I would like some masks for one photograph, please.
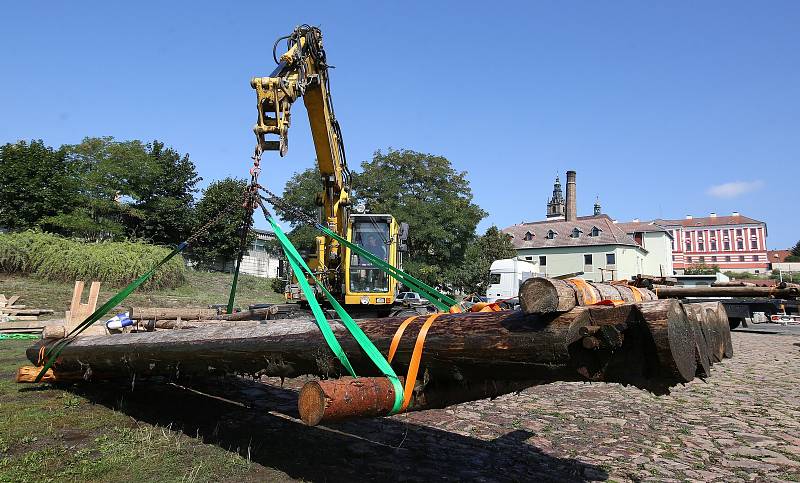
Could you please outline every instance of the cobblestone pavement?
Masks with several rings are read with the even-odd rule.
[[[533,433],[524,442],[547,454],[599,466],[614,480],[705,481],[800,481],[800,337],[743,333],[733,333],[734,358],[715,365],[708,382],[697,380],[673,390],[669,396],[658,397],[642,391],[617,385],[561,383],[531,388],[518,395],[505,396],[493,401],[483,401],[465,404],[449,409],[406,415],[409,421],[487,440],[517,428]],[[593,470],[583,475],[590,479],[596,476]]]
[[[709,382],[698,380],[674,389],[671,395],[658,397],[637,389],[613,384],[559,383],[536,387],[491,401],[472,402],[448,408],[309,428],[297,421],[295,390],[248,382],[227,389],[225,397],[237,404],[199,396],[177,388],[136,391],[127,396],[125,410],[137,419],[182,428],[185,433],[245,454],[254,462],[254,479],[297,479],[309,481],[582,481],[591,480],[640,481],[800,481],[800,345],[800,336],[733,333],[734,358],[715,365]],[[297,388],[299,380],[286,384]]]

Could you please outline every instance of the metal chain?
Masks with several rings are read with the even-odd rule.
[[[184,243],[190,244],[197,240],[201,236],[208,232],[211,227],[217,223],[226,215],[235,208],[238,206],[235,204],[231,204],[222,210],[213,218],[193,233]],[[246,196],[248,196],[249,188],[248,186],[248,190],[242,193]]]
[[[263,200],[268,202],[274,206],[279,207],[286,212],[296,215],[299,218],[314,226],[319,226],[320,224],[314,217],[294,207],[273,192],[262,186],[258,185],[258,189],[269,195],[266,197],[258,196]]]

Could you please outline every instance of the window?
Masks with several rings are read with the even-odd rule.
[[[494,285],[499,284],[500,284],[501,278],[501,274],[497,273],[493,273],[491,274],[490,275],[490,284]]]
[[[532,261],[533,260],[533,256],[526,256],[525,259],[526,260]]]
[[[710,242],[711,251],[716,251],[717,249],[717,244],[715,239],[712,239]]]
[[[585,267],[587,267],[591,268],[592,264],[592,254],[584,254],[583,259],[584,257],[584,263]],[[591,271],[591,270],[592,269],[588,270]]]
[[[758,248],[758,244],[757,240],[751,240],[751,249],[756,249]]]
[[[741,228],[736,230],[736,235],[738,236],[742,236],[742,230]]]
[[[549,230],[547,234],[546,238],[550,239],[554,239],[557,233],[555,231],[551,230]]]
[[[700,256],[699,259],[699,263],[702,264],[700,265],[705,264],[705,258],[704,256]]]
[[[529,241],[533,239],[534,235],[534,234],[529,231],[524,235],[524,238],[522,238],[526,241]]]
[[[578,238],[582,232],[579,228],[577,228],[577,227],[573,229],[572,232],[571,236],[574,238]]]
[[[599,236],[601,231],[600,229],[595,226],[591,229],[590,236],[595,237]]]
[[[685,243],[686,247],[686,252],[691,251],[691,241],[687,239]]]
[[[731,262],[731,257],[729,256],[725,256],[725,261],[727,262]]]
[[[711,259],[712,263],[715,262],[717,262],[717,258],[716,256],[712,256]]]
[[[675,261],[676,260],[676,256],[674,255],[672,255],[672,260]]]
[[[760,257],[759,255],[753,255],[753,261],[759,261]]]
[[[742,250],[744,249],[744,245],[743,240],[739,239],[738,241],[737,239],[737,248],[738,250]]]
[[[686,262],[688,263],[692,263],[692,257],[686,257]]]
[[[545,256],[539,256],[539,262],[540,266],[546,266],[547,264],[547,257]]]
[[[730,251],[731,247],[730,242],[726,240],[724,243],[724,250],[726,251]]]
[[[671,241],[671,248],[674,252],[675,248],[675,243],[673,238]]]
[[[615,257],[615,253],[607,253],[606,256],[606,264],[609,265],[614,265],[616,264]]]
[[[698,241],[698,251],[704,251],[704,240],[701,238],[699,238]]]
[[[740,262],[744,262],[745,261],[745,257],[743,256],[739,256],[739,260]]]

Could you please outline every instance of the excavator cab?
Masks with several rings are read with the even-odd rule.
[[[344,285],[345,305],[392,305],[396,294],[396,280],[364,258],[345,248],[345,276]],[[396,267],[400,265],[399,240],[399,226],[392,215],[384,214],[351,214],[348,220],[347,239],[379,258]]]

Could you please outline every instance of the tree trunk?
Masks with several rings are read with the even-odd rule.
[[[538,277],[533,277],[525,281],[521,286],[519,292],[519,299],[521,307],[524,312],[529,314],[563,312],[573,309],[577,304],[575,289],[573,285],[563,280]]]
[[[302,420],[308,425],[312,426],[325,422],[357,417],[384,416],[390,414],[395,402],[394,387],[387,377],[364,377],[360,378],[344,377],[339,379],[314,381],[306,383],[301,390],[298,399],[298,409]],[[408,407],[403,412],[441,408],[463,402],[496,397],[513,392],[517,392],[540,383],[540,381],[507,381],[489,380],[442,384],[418,382],[413,390]],[[401,383],[405,382],[401,376]]]
[[[155,320],[174,319],[191,320],[210,319],[215,317],[219,314],[216,309],[200,308],[151,308],[129,307],[129,317],[134,320]]]
[[[655,353],[660,363],[661,376],[667,379],[673,378],[679,382],[689,382],[694,378],[696,371],[695,344],[696,340],[693,327],[689,322],[685,313],[678,301],[668,299],[644,302],[636,304],[646,323],[655,346]]]
[[[713,297],[764,297],[787,298],[794,298],[800,296],[800,289],[788,286],[784,288],[766,287],[750,287],[746,286],[740,287],[673,287],[666,286],[656,288],[659,298]]]

